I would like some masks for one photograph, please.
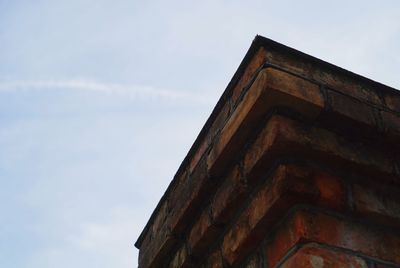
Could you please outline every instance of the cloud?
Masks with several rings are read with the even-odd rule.
[[[29,258],[27,267],[57,267],[61,268],[68,267],[96,267],[100,268],[111,267],[137,267],[138,251],[133,245],[140,232],[141,220],[141,210],[133,210],[123,206],[117,206],[104,210],[105,219],[92,219],[88,221],[78,222],[73,226],[65,226],[57,240],[43,247],[36,249],[33,255]]]
[[[76,233],[71,234],[66,238],[73,246],[73,248],[78,249],[83,252],[94,253],[94,255],[104,256],[110,260],[119,260],[120,267],[134,267],[137,260],[137,251],[133,245],[140,232],[139,226],[141,225],[140,217],[139,213],[124,207],[115,207],[111,209],[110,214],[109,221],[103,222],[88,222],[82,223]]]
[[[207,104],[214,103],[216,99],[208,94],[196,94],[192,92],[175,90],[162,89],[149,86],[133,85],[129,85],[114,83],[103,83],[90,80],[78,79],[72,79],[70,80],[23,80],[0,82],[0,91],[33,90],[73,90],[86,91],[99,92],[107,94],[113,94],[122,96],[126,96],[132,99],[147,100],[153,100],[160,99],[193,103],[203,103]]]

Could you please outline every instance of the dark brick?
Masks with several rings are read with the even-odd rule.
[[[278,267],[283,268],[298,268],[296,267],[308,268],[369,268],[365,260],[357,256],[342,252],[338,251],[330,250],[326,248],[321,248],[318,244],[310,243],[302,247],[293,255],[281,265]]]

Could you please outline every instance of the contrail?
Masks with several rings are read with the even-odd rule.
[[[0,82],[0,91],[31,90],[79,90],[100,92],[125,96],[135,99],[147,99],[151,100],[158,99],[181,101],[193,103],[203,103],[212,104],[217,100],[208,94],[196,94],[189,92],[174,90],[170,90],[155,88],[150,86],[130,85],[111,83],[102,83],[94,81],[78,79],[73,79],[71,80],[24,80]]]

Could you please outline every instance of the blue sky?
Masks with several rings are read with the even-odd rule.
[[[0,266],[11,268],[90,267],[97,268],[110,267],[121,268],[137,266],[137,252],[133,244],[244,55],[255,35],[260,34],[394,87],[400,88],[399,72],[400,68],[400,1],[187,1],[79,0],[0,0]]]

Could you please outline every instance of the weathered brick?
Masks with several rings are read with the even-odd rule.
[[[381,111],[381,116],[383,124],[383,126],[390,140],[393,144],[394,146],[398,145],[398,144],[400,140],[400,115],[385,111]]]
[[[360,257],[356,256],[346,253],[328,249],[326,248],[322,248],[317,244],[313,243],[309,243],[302,247],[298,250],[288,259],[283,262],[279,267],[282,268],[299,268],[297,267],[306,268],[368,268],[366,261]]]
[[[319,195],[318,198],[320,204],[326,207],[334,208],[338,210],[342,211],[346,209],[347,197],[347,192],[346,187],[343,183],[341,179],[328,173],[319,171],[314,171],[314,183]]]
[[[225,124],[229,117],[231,113],[231,109],[229,101],[225,102],[212,124],[208,131],[207,136],[205,139],[211,145],[216,136],[221,130]]]
[[[306,155],[308,159],[326,163],[334,167],[340,168],[370,176],[374,176],[387,179],[391,181],[398,180],[395,171],[390,152],[382,151],[378,148],[371,146],[362,146],[362,144],[356,144],[343,138],[332,132],[319,128],[305,125],[283,116],[273,115],[270,119],[255,141],[250,148],[244,159],[244,171],[249,181],[259,178],[266,166],[279,157],[302,157]]]
[[[147,247],[140,251],[139,258],[139,267],[149,267],[153,268],[160,267],[160,265],[165,263],[164,259],[168,254],[174,245],[177,241],[176,238],[167,231],[163,231],[158,233],[156,239],[155,237],[155,242]]]
[[[261,178],[265,172],[266,167],[271,166],[272,162],[277,158],[287,151],[290,146],[287,146],[286,151],[281,145],[280,141],[278,137],[282,123],[280,122],[284,119],[279,116],[274,116],[270,118],[266,125],[257,138],[247,151],[244,157],[243,164],[246,177],[250,183]]]
[[[156,239],[155,234],[161,232],[162,228],[163,229],[165,230],[165,226],[168,215],[168,202],[166,201],[160,205],[158,212],[153,221],[149,231],[144,238],[142,244],[143,248],[148,248],[152,242],[153,244],[155,240]]]
[[[189,256],[187,247],[184,243],[178,250],[175,254],[175,255],[169,265],[170,268],[181,268],[185,267],[186,268],[195,267]]]
[[[164,202],[161,206],[154,220],[152,225],[150,226],[151,230],[147,234],[142,244],[143,250],[140,251],[139,258],[139,265],[145,267],[157,267],[157,265],[165,255],[172,247],[175,242],[176,242],[176,238],[171,233],[168,226],[169,219],[168,210],[168,203]]]
[[[243,267],[246,268],[263,268],[265,267],[263,261],[262,257],[259,254],[255,253],[248,259],[246,263]]]
[[[370,226],[325,214],[303,210],[297,210],[295,214],[282,226],[275,236],[271,243],[267,246],[266,253],[270,267],[274,267],[288,251],[292,247],[299,243],[310,242],[316,242],[350,250],[357,252],[376,258],[395,263],[400,263],[400,235],[392,231]]]
[[[260,224],[260,218],[265,216],[268,213],[269,220],[272,224],[274,220],[280,214],[284,214],[288,208],[297,202],[318,202],[324,205],[338,209],[343,211],[346,201],[345,199],[346,195],[345,188],[337,178],[322,172],[310,171],[303,167],[287,166],[282,165],[276,171],[271,185],[267,185],[262,194],[260,194],[263,198],[259,199],[246,210],[247,221],[243,222],[250,227],[248,231],[252,232],[256,225]],[[235,200],[244,200],[244,195],[248,192],[241,192],[242,186],[238,180],[240,172],[236,169],[232,171],[233,176],[227,179],[226,187],[222,185],[214,198],[217,203],[216,210],[212,211],[215,218],[219,223],[224,222],[228,223],[232,218],[234,213],[239,210],[243,202],[238,202]],[[206,209],[196,222],[189,235],[189,241],[194,249],[194,254],[197,255],[204,251],[206,245],[215,239],[218,235],[222,231],[218,225],[213,225]],[[243,224],[244,223],[236,224],[240,231]],[[273,200],[264,201],[268,196]],[[275,201],[274,198],[280,199],[273,204],[269,204]],[[230,179],[234,179],[237,183],[233,183]],[[270,211],[267,211],[269,205],[271,207]]]
[[[194,169],[197,165],[203,156],[206,152],[210,144],[210,142],[206,139],[202,141],[197,150],[194,154],[190,162],[189,167],[189,173],[192,173]]]
[[[191,230],[189,234],[188,242],[192,252],[193,256],[198,256],[208,249],[209,245],[216,239],[219,233],[223,229],[218,226],[212,223],[211,216],[208,210],[204,210],[203,212],[197,220]]]
[[[366,104],[357,99],[351,97],[337,92],[330,89],[326,90],[328,97],[330,110],[325,114],[328,118],[325,118],[326,124],[334,124],[333,128],[339,129],[343,132],[357,133],[358,134],[364,131],[370,131],[378,128],[379,123],[377,121],[375,114],[379,113],[374,107]]]
[[[379,223],[396,227],[400,227],[400,192],[395,189],[391,189],[388,187],[384,187],[373,185],[368,185],[354,184],[352,189],[353,193],[353,198],[355,213],[362,216],[373,220]]]
[[[389,264],[375,263],[373,267],[374,268],[398,268],[399,266],[395,264]]]
[[[244,144],[247,136],[252,130],[252,128],[256,122],[262,118],[267,111],[263,105],[262,99],[262,95],[265,85],[265,76],[259,74],[257,78],[227,122],[216,141],[214,143],[207,160],[210,174],[215,175],[220,175],[224,170],[231,160]]]
[[[231,116],[222,130],[211,151],[208,158],[208,164],[211,174],[219,175],[230,162],[246,141],[246,139],[249,135],[265,116],[270,109],[283,106],[288,107],[293,110],[308,118],[316,118],[324,107],[324,101],[318,86],[310,82],[292,75],[275,69],[268,68],[261,71],[241,102]]]
[[[399,94],[395,94],[394,92],[390,93],[386,93],[384,96],[385,102],[388,108],[394,111],[400,112],[400,98]]]
[[[189,180],[189,174],[185,174],[184,178],[183,178],[176,184],[174,189],[171,191],[172,193],[169,200],[170,212],[170,219],[169,226],[171,230],[175,230],[176,233],[180,233],[184,228],[186,224],[186,220],[191,217],[193,211],[190,207],[190,202],[187,201],[191,198],[190,184]]]
[[[279,107],[283,106],[289,108],[310,119],[316,119],[325,105],[323,96],[318,85],[309,81],[286,72],[272,68],[268,68],[264,70],[266,78],[266,86],[267,88],[265,100],[265,105],[271,107]]]
[[[211,207],[212,213],[212,217],[214,222],[222,224],[227,224],[236,212],[242,203],[244,198],[248,194],[250,190],[247,184],[240,171],[239,165],[236,165],[226,177],[224,182],[218,189],[212,201]]]
[[[249,83],[254,76],[256,72],[257,68],[258,69],[264,64],[265,60],[265,52],[261,47],[255,54],[247,65],[242,75],[232,90],[231,103],[233,107],[235,105],[242,94],[244,89]]]
[[[323,64],[316,64],[314,60],[312,60],[308,57],[301,57],[295,56],[291,53],[287,53],[273,49],[266,48],[266,57],[269,62],[282,68],[308,78],[308,79],[316,81],[330,88],[332,88],[343,93],[361,100],[369,102],[379,106],[384,106],[384,104],[376,91],[376,85],[372,85],[371,83],[365,82],[352,74],[339,71],[334,67]]]
[[[186,181],[176,193],[175,198],[170,200],[171,208],[170,219],[171,217],[170,228],[173,233],[180,234],[187,225],[199,211],[199,207],[202,204],[203,200],[213,192],[213,188],[212,186],[215,181],[214,179],[208,176],[206,162],[205,158],[203,157],[198,164],[192,173],[188,175],[188,177]]]
[[[220,250],[214,250],[210,255],[206,257],[206,261],[205,262],[202,266],[204,268],[224,268],[222,256]]]
[[[315,174],[304,168],[291,165],[283,165],[278,167],[276,171],[270,180],[252,199],[250,203],[240,216],[233,226],[224,237],[223,244],[223,255],[230,265],[236,264],[262,240],[269,228],[281,217],[286,214],[289,208],[299,203],[323,203],[340,210],[344,208],[346,200],[346,193],[344,188],[336,178],[319,172]]]

